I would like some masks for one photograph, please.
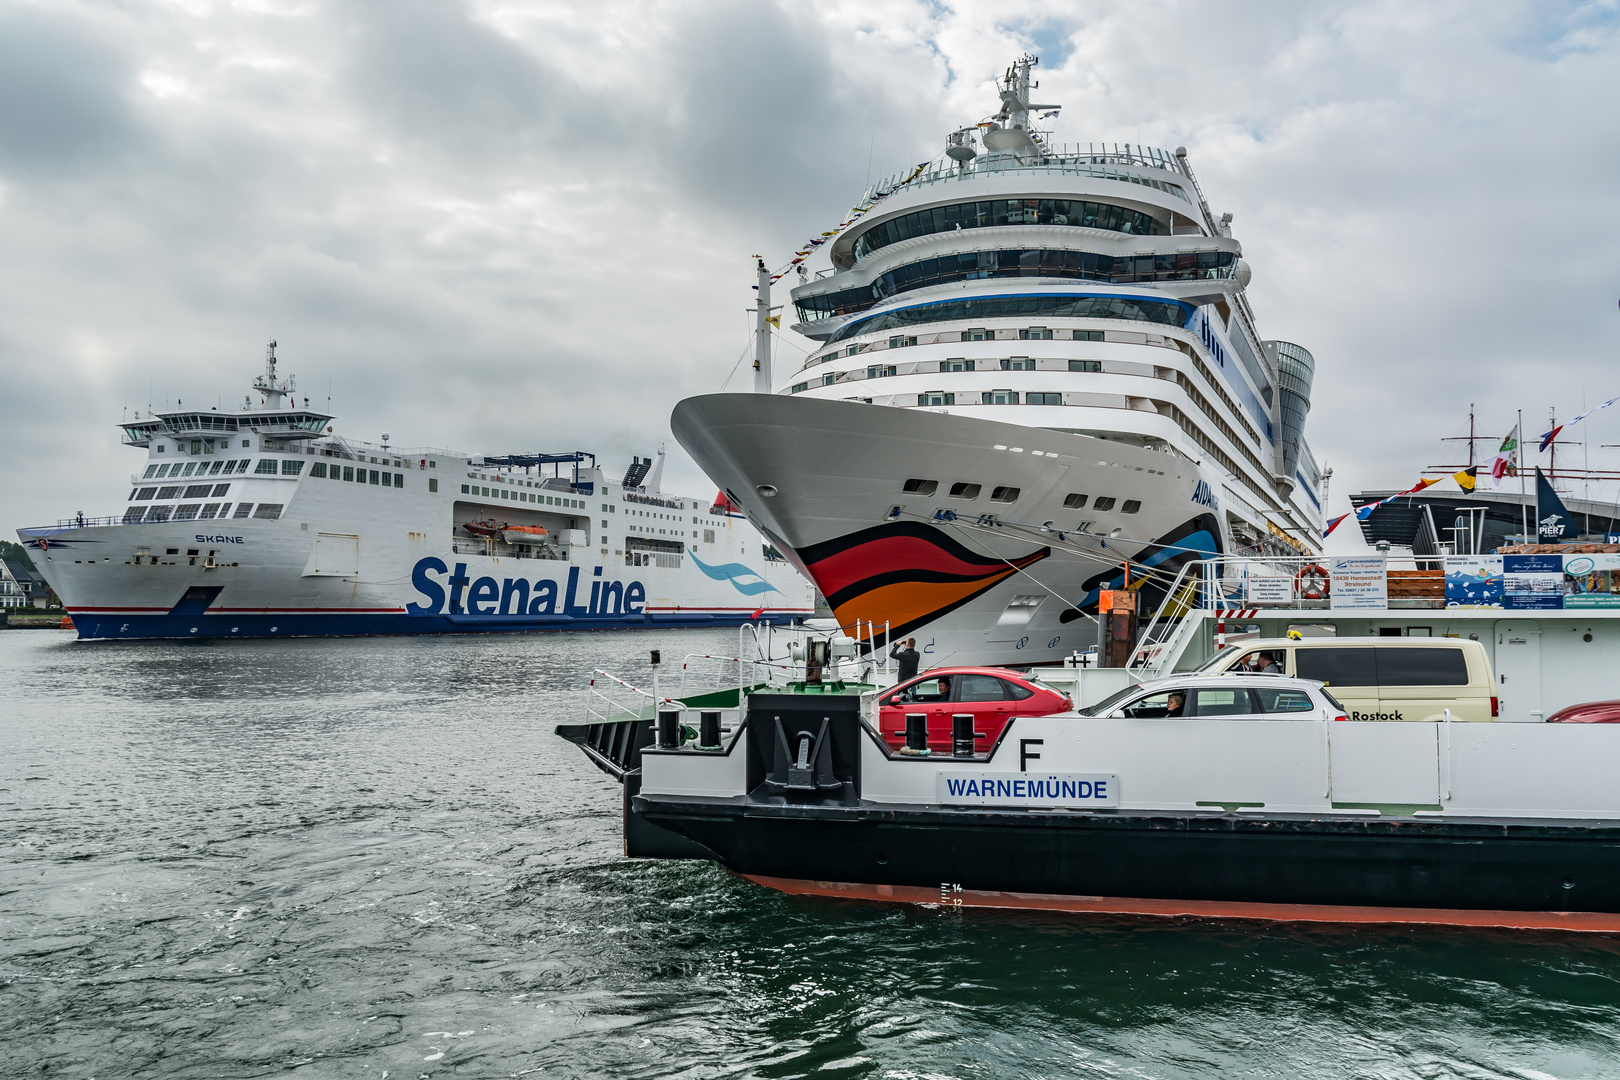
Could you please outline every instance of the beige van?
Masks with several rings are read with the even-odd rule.
[[[1489,721],[1497,719],[1498,708],[1489,658],[1481,642],[1454,638],[1325,638],[1303,639],[1250,639],[1222,650],[1198,670],[1211,673],[1235,670],[1266,671],[1322,681],[1354,720],[1439,721],[1450,708],[1452,721]]]

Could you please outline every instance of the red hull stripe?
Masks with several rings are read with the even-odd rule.
[[[1096,914],[1348,924],[1418,924],[1485,928],[1620,933],[1620,914],[1593,912],[1548,912],[1199,901],[1078,896],[969,890],[948,893],[939,888],[817,881],[743,874],[738,876],[762,886],[791,894],[863,900],[972,907]]]
[[[938,543],[916,536],[894,535],[870,540],[811,564],[811,570],[824,595],[831,595],[871,576],[893,570],[926,570],[974,580],[1005,571],[1006,563],[1000,560],[984,559],[968,560],[942,549]]]

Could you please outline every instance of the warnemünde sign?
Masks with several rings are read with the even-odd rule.
[[[941,804],[991,806],[1066,807],[1080,808],[1117,807],[1120,803],[1118,774],[1101,774],[977,773],[941,773],[936,775],[936,795]]]

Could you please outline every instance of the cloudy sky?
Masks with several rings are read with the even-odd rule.
[[[1620,14],[1615,3],[923,3],[898,0],[702,3],[220,0],[0,2],[0,370],[4,376],[0,529],[119,509],[140,452],[119,446],[115,425],[128,409],[240,401],[272,334],[302,394],[331,405],[347,435],[479,452],[595,449],[614,472],[668,438],[668,411],[681,396],[720,389],[746,346],[753,252],[777,265],[805,238],[838,221],[869,181],[939,154],[947,131],[993,110],[993,80],[1020,51],[1039,53],[1040,99],[1065,105],[1054,138],[1185,145],[1215,212],[1230,211],[1255,277],[1250,292],[1263,334],[1304,343],[1319,361],[1308,439],[1333,470],[1334,513],[1360,488],[1407,486],[1461,434],[1474,401],[1483,431],[1500,436],[1522,407],[1533,435],[1552,406],[1565,417],[1620,392]],[[1591,462],[1620,467],[1620,406],[1587,425]],[[668,480],[694,493],[711,487],[672,442]],[[797,361],[808,343],[787,337],[782,362]]]

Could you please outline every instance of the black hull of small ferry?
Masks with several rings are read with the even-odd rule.
[[[1207,813],[941,810],[933,807],[798,805],[634,795],[626,788],[626,853],[635,856],[711,859],[732,872],[792,891],[888,899],[969,896],[1038,896],[1051,900],[988,905],[1146,912],[1175,913],[1300,917],[1278,908],[1317,908],[1362,913],[1326,921],[1381,921],[1377,913],[1427,909],[1437,918],[1391,917],[1388,921],[1479,922],[1438,916],[1443,912],[1539,912],[1620,914],[1620,823],[1470,820]],[[1565,926],[1570,922],[1508,919],[1491,924]],[[1620,919],[1608,919],[1581,928],[1620,930]],[[1130,899],[1112,907],[1098,898]]]

